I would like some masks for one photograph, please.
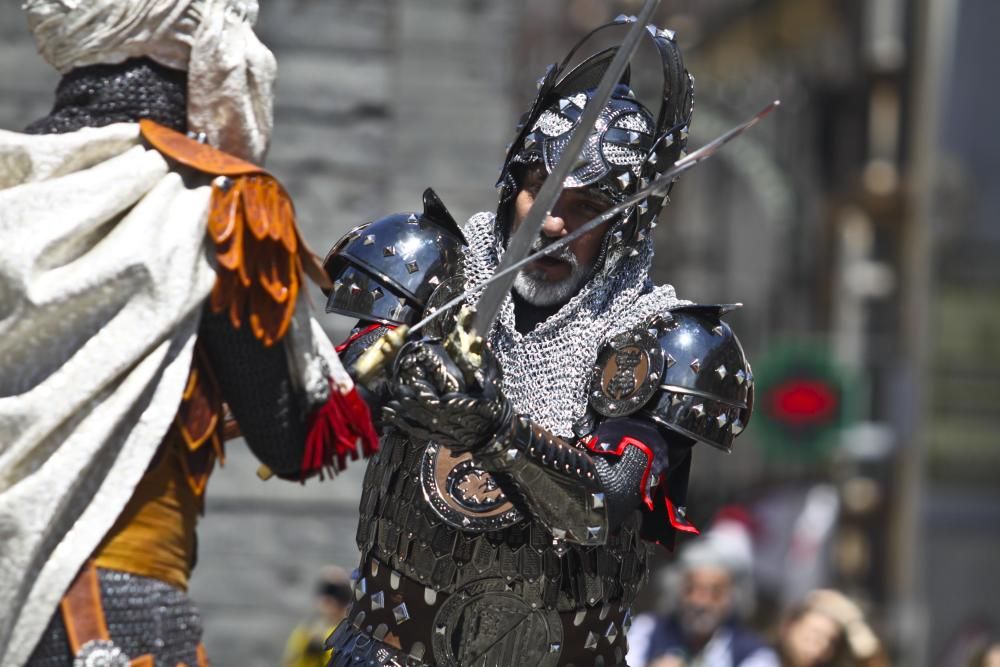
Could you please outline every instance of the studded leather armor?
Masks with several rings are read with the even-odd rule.
[[[647,541],[672,546],[675,532],[698,532],[683,516],[691,447],[696,440],[727,449],[751,413],[752,376],[738,341],[721,319],[726,307],[684,305],[608,341],[595,363],[588,414],[578,425],[578,440],[571,442],[552,435],[523,416],[505,417],[507,426],[474,451],[457,453],[442,445],[387,428],[381,453],[371,462],[365,480],[357,539],[364,558],[357,574],[356,601],[350,620],[329,640],[344,660],[361,658],[362,664],[450,665],[485,664],[562,665],[623,665],[629,608],[646,574]],[[349,361],[386,329],[379,327],[357,337],[343,356]]]
[[[386,434],[381,452],[369,465],[364,482],[357,542],[363,555],[351,623],[360,631],[384,640],[389,633],[398,638],[400,651],[421,661],[413,664],[464,665],[487,658],[488,664],[561,665],[567,637],[576,638],[570,654],[593,660],[600,655],[607,665],[623,664],[628,609],[646,575],[647,547],[639,537],[640,513],[634,510],[599,547],[575,544],[554,538],[551,531],[532,515],[513,487],[474,464],[469,454],[452,458],[442,449],[413,442],[397,434]],[[468,625],[493,627],[499,644],[485,649],[475,646],[477,635]],[[497,656],[516,648],[521,662],[493,662]],[[528,645],[526,637],[537,639]]]
[[[630,606],[646,576],[648,549],[643,533],[651,485],[661,472],[682,465],[689,453],[688,443],[667,443],[668,434],[648,421],[625,418],[594,422],[593,432],[575,442],[563,441],[518,416],[507,433],[498,433],[479,453],[456,453],[434,442],[418,441],[390,428],[384,433],[381,452],[370,462],[364,482],[357,541],[362,554],[352,615],[329,640],[335,651],[333,664],[375,664],[450,665],[485,664],[562,665],[623,665]],[[341,356],[349,363],[385,329],[357,328],[359,334]]]

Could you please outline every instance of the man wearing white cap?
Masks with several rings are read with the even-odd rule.
[[[252,32],[258,6],[253,0],[29,0],[23,6],[41,55],[63,75],[51,114],[30,124],[26,133],[0,132],[0,666],[143,665],[150,667],[208,664],[200,643],[200,620],[185,591],[195,556],[195,529],[208,477],[222,453],[224,400],[251,448],[277,475],[298,479],[375,448],[368,412],[304,301],[304,273],[321,283],[323,275],[296,230],[292,205],[282,186],[261,167],[271,132],[275,59]]]
[[[752,570],[753,554],[750,536],[740,510],[725,513],[717,519],[711,529],[698,538],[683,544],[675,569],[668,573],[666,594],[676,607],[671,614],[660,616],[644,614],[637,617],[629,634],[629,664],[635,667],[779,667],[777,656],[762,640],[742,625],[741,618],[750,612],[753,598]]]

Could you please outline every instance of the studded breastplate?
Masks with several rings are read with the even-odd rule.
[[[585,652],[590,664],[623,664],[628,609],[646,575],[647,545],[639,539],[640,512],[636,511],[604,545],[590,548],[556,541],[505,488],[504,481],[475,466],[468,456],[453,456],[442,448],[414,443],[397,434],[384,436],[380,453],[370,463],[365,477],[357,539],[363,558],[354,617],[357,626],[381,639],[389,633],[401,643],[404,653],[433,659],[432,665],[464,665],[468,655],[481,656],[468,646],[491,633],[486,626],[508,622],[523,610],[525,626],[507,634],[518,641],[519,664],[568,665],[561,645]],[[409,629],[424,624],[427,631],[415,634]],[[356,616],[363,611],[368,620]]]

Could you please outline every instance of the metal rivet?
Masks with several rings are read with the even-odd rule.
[[[414,643],[409,652],[410,656],[417,660],[422,660],[426,652],[425,645],[420,641]]]
[[[614,622],[612,621],[609,625],[604,634],[604,636],[608,639],[609,643],[613,644],[617,638],[618,632]]]

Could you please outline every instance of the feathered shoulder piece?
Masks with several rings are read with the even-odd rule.
[[[207,231],[214,245],[217,262],[217,280],[211,295],[211,306],[214,312],[227,312],[232,325],[238,329],[247,320],[255,336],[267,347],[282,339],[289,327],[302,281],[303,271],[322,286],[327,280],[318,261],[303,243],[295,223],[295,213],[291,199],[277,179],[262,168],[151,121],[142,119],[140,126],[142,136],[150,146],[181,165],[214,176]]]

